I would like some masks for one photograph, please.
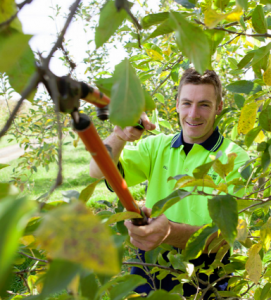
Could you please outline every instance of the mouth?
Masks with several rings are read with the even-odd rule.
[[[188,124],[189,126],[196,127],[201,125],[204,123],[190,123],[186,121],[185,120],[186,124]]]

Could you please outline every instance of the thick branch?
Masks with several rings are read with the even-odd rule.
[[[4,127],[3,128],[0,133],[0,138],[5,134],[11,125],[13,120],[15,117],[21,106],[23,102],[37,85],[40,80],[40,76],[36,71],[32,77],[30,83],[21,94],[21,99],[20,99],[15,107],[12,112]]]

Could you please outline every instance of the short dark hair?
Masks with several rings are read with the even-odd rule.
[[[193,68],[188,68],[190,69],[185,70],[180,81],[178,89],[178,98],[180,94],[182,87],[186,84],[192,84],[196,85],[205,84],[209,84],[213,85],[215,90],[217,101],[217,106],[222,100],[222,89],[221,82],[218,75],[217,75],[215,71],[211,70],[206,70],[202,75],[199,73]]]

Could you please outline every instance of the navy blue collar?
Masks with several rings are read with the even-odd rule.
[[[200,144],[202,146],[207,150],[213,152],[217,151],[217,150],[221,145],[223,141],[224,137],[219,133],[218,127],[216,127],[216,128],[212,134],[207,140]],[[181,132],[174,136],[171,143],[171,147],[173,148],[177,148],[184,144],[183,142],[183,138],[182,131]]]

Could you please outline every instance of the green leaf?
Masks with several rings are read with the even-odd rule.
[[[126,19],[127,15],[126,10],[122,9],[118,12],[115,6],[115,2],[111,0],[105,4],[101,10],[100,15],[99,24],[95,31],[95,39],[96,49],[103,45],[116,31],[120,26],[125,19]]]
[[[170,130],[172,130],[171,124],[166,120],[165,120],[161,118],[159,118],[159,125],[160,125]]]
[[[201,28],[191,23],[185,19],[181,13],[175,12],[170,12],[170,18],[172,26],[175,30],[176,41],[179,48],[183,53],[194,65],[196,70],[200,73],[203,74],[205,70],[209,68],[210,64],[211,54],[208,39],[204,32],[203,32]],[[190,38],[193,36],[193,39]]]
[[[267,282],[263,288],[263,291],[262,289],[260,300],[264,300],[267,299],[269,293],[271,289],[271,283],[269,282]]]
[[[267,32],[267,23],[266,21],[264,12],[263,7],[262,5],[257,5],[252,14],[252,23],[253,27],[257,33],[263,34]]]
[[[110,78],[100,78],[95,81],[95,84],[99,90],[105,94],[110,97],[111,95],[111,91],[114,81],[113,77],[108,77]]]
[[[236,3],[240,5],[244,10],[247,10],[248,8],[248,0],[236,0]]]
[[[140,81],[135,72],[128,59],[127,58],[115,67],[114,78],[114,84],[111,91],[111,102],[109,107],[109,111],[110,121],[114,124],[119,126],[123,128],[127,126],[131,126],[135,125],[138,121],[145,107],[145,100],[144,93]]]
[[[245,144],[248,148],[250,147],[257,136],[262,129],[262,128],[263,127],[259,126],[255,128],[254,128],[247,133],[245,137]]]
[[[184,190],[176,190],[167,197],[157,202],[152,208],[152,214],[151,216],[152,218],[157,217],[162,214],[169,208],[176,203],[182,199],[190,195],[191,193]]]
[[[269,106],[261,112],[259,116],[259,122],[263,129],[267,131],[271,131],[271,106]]]
[[[214,130],[215,129],[221,120],[224,116],[226,114],[229,112],[232,112],[233,110],[233,108],[227,108],[223,110],[222,111],[216,118],[213,126]]]
[[[265,46],[262,47],[258,49],[253,51],[254,54],[252,62],[252,65],[255,65],[267,55],[268,55],[271,49],[271,42],[269,43]]]
[[[215,0],[215,6],[217,7],[222,11],[226,8],[229,3],[230,0]]]
[[[17,11],[16,2],[13,0],[6,0],[4,1],[0,1],[0,12],[1,10],[0,19],[0,23],[2,23],[5,21],[6,21],[12,17]],[[16,17],[9,25],[7,31],[10,31],[11,28],[16,30],[20,32],[21,30],[22,32],[22,27],[20,22],[18,18]]]
[[[238,69],[244,69],[242,68],[247,67],[250,62],[253,58],[255,54],[254,51],[251,51],[247,53],[241,60],[238,64],[237,67],[238,65]]]
[[[67,288],[67,286],[80,270],[80,266],[69,261],[65,260],[54,260],[50,265],[50,267],[48,271],[44,277],[43,283],[43,287],[40,297],[45,298],[55,293],[57,293],[61,291],[66,288]]]
[[[176,83],[179,83],[179,70],[181,66],[180,64],[176,64],[172,69],[171,72],[171,76],[172,80]]]
[[[241,93],[250,94],[250,93],[254,94],[262,90],[262,87],[258,84],[251,81],[244,80],[240,80],[235,82],[234,82],[226,86],[226,89],[231,92],[236,93]]]
[[[197,2],[197,0],[173,0],[177,3],[183,6],[184,7],[189,9],[194,8]]]
[[[106,224],[110,224],[122,221],[128,219],[138,218],[142,218],[143,217],[139,214],[135,212],[127,211],[123,212],[122,212],[114,214],[111,216],[109,218],[106,223]]]
[[[147,296],[149,297],[145,297],[135,298],[138,300],[180,300],[180,296],[176,294],[172,294],[171,292],[168,292],[164,290],[155,290],[157,291],[153,291]]]
[[[0,162],[0,169],[6,168],[7,167],[11,165],[7,164],[1,164]]]
[[[97,180],[95,181],[90,184],[85,188],[82,190],[80,194],[78,199],[84,201],[82,202],[87,202],[89,200],[93,193],[97,185],[101,180]]]
[[[237,234],[238,216],[237,203],[233,196],[229,195],[219,195],[212,198],[213,199],[208,199],[208,208],[210,215],[212,219],[219,228],[223,236],[228,243],[232,246],[235,238]]]
[[[153,14],[149,14],[142,19],[141,24],[143,29],[146,29],[154,25],[160,24],[161,23],[169,17],[169,13],[167,12],[163,12],[161,13]]]
[[[14,196],[9,196],[0,200],[0,232],[1,230],[0,241],[0,295],[5,288],[6,291],[6,286],[3,285],[9,275],[10,269],[13,261],[16,255],[16,251],[18,247],[19,243],[19,239],[22,235],[25,227],[30,217],[30,214],[33,210],[35,204],[34,201],[29,201],[26,197],[22,198],[17,198]]]
[[[186,267],[184,263],[183,262],[184,258],[183,254],[179,254],[179,253],[174,254],[171,252],[169,252],[167,256],[170,262],[174,269],[176,269],[180,270],[184,272],[186,271]]]
[[[164,96],[162,94],[158,93],[154,94],[154,95],[157,99],[159,102],[164,103]]]
[[[208,38],[211,51],[212,56],[216,51],[217,48],[224,38],[225,36],[225,32],[217,30],[211,29],[207,29],[209,30],[205,30],[205,32]]]
[[[174,30],[171,24],[170,19],[166,19],[163,23],[156,28],[144,41],[146,41],[151,38],[154,38],[158,36],[168,34],[174,31]]]
[[[150,92],[146,91],[143,87],[143,90],[145,98],[145,107],[144,111],[148,111],[153,110],[156,108],[156,105],[152,97],[149,93]]]
[[[234,99],[236,104],[239,109],[243,109],[241,108],[243,107],[245,102],[245,98],[243,96],[239,94],[234,94]]]
[[[96,277],[94,273],[91,273],[83,277],[82,274],[80,280],[80,285],[81,295],[86,298],[89,299],[94,298],[96,293],[97,293],[99,287],[97,282]]]
[[[271,158],[269,149],[271,146],[269,146],[263,153],[261,160],[261,165],[263,169],[263,172],[265,172],[268,168],[271,162]]]
[[[206,245],[206,243],[209,237],[214,233],[218,231],[218,227],[216,225],[208,224],[207,224],[194,233],[189,239],[187,243],[183,254],[186,261],[197,258],[201,255]]]
[[[147,280],[141,276],[137,275],[127,275],[122,277],[122,282],[120,282],[110,290],[110,294],[111,300],[120,300],[124,298],[126,296],[138,286],[142,285],[148,282],[147,281]]]

